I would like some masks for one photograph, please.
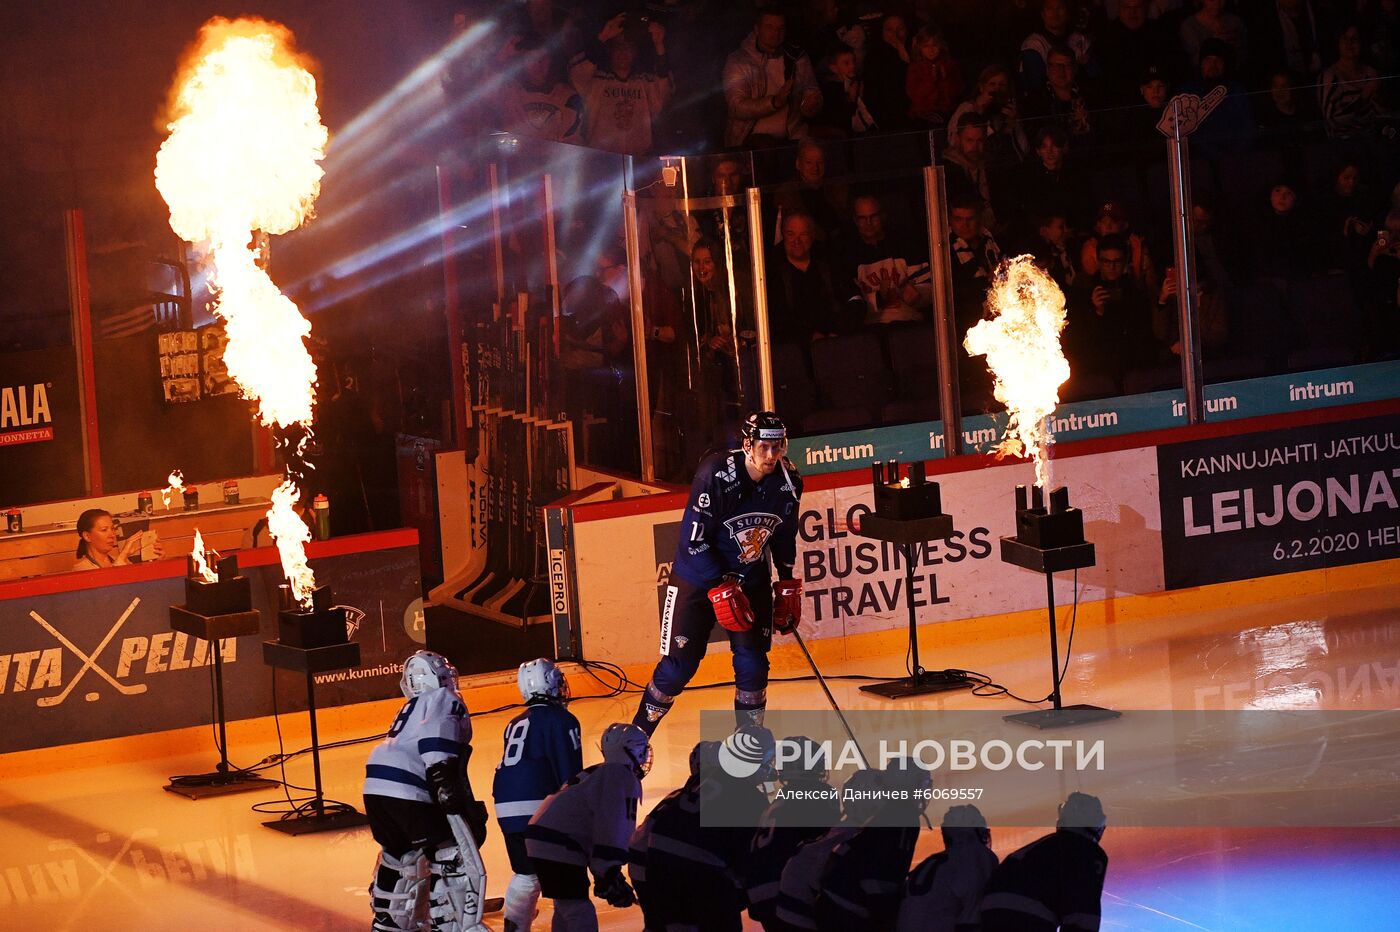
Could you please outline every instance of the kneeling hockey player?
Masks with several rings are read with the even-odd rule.
[[[395,932],[420,929],[416,916],[419,894],[428,885],[431,925],[434,932],[486,932],[481,920],[486,878],[478,848],[487,834],[485,806],[474,798],[466,773],[471,737],[470,720],[458,690],[456,669],[441,654],[419,650],[405,661],[400,686],[407,700],[381,743],[370,753],[363,795],[372,833],[381,850],[370,890],[374,931]]]
[[[635,894],[623,875],[629,841],[635,829],[641,793],[640,780],[651,770],[652,750],[646,734],[633,724],[613,723],[604,732],[601,743],[603,762],[584,769],[544,801],[526,828],[527,851],[544,896],[554,901],[553,929],[557,932],[593,932],[598,928],[596,911],[589,897],[588,876],[590,868],[594,878],[594,894],[618,909],[635,905]]]

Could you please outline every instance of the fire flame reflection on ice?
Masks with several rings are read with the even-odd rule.
[[[298,474],[313,415],[315,366],[306,344],[310,323],[259,266],[251,240],[255,230],[276,235],[294,230],[309,217],[319,190],[329,132],[320,120],[315,82],[307,60],[295,50],[291,33],[281,24],[255,19],[227,20],[217,16],[206,24],[182,64],[172,87],[167,137],[159,149],[155,172],[156,185],[170,208],[171,226],[180,237],[205,248],[217,297],[213,310],[225,323],[228,340],[224,359],[242,394],[256,402],[261,423],[278,428],[299,427],[305,432],[293,451],[287,479],[274,495],[268,520],[296,599],[306,605],[314,582],[301,545],[310,536],[294,508],[301,494],[291,476]]]
[[[201,579],[206,582],[213,583],[219,581],[216,573],[210,566],[206,558],[204,541],[197,527],[194,534],[191,555]]]
[[[1058,389],[1070,377],[1070,368],[1061,348],[1060,335],[1066,323],[1065,296],[1056,283],[1027,254],[1005,261],[997,270],[986,301],[992,316],[969,329],[964,346],[970,355],[983,355],[994,378],[994,397],[1007,407],[1009,417],[1005,435],[997,449],[998,455],[1031,456],[1035,462],[1036,484],[1045,489],[1049,480],[1049,446],[1053,438],[1047,419],[1059,402]]]

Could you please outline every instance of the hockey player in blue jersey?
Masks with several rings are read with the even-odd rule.
[[[745,899],[741,879],[757,823],[769,802],[762,786],[771,779],[775,742],[767,728],[745,725],[711,751],[709,742],[701,742],[692,753],[692,761],[712,753],[708,767],[702,762],[698,778],[693,777],[682,790],[663,799],[648,815],[631,844],[632,870],[641,869],[646,886],[638,891],[648,930],[696,929],[708,932],[740,932]],[[744,762],[746,773],[741,776],[730,773],[724,766],[725,759]]]
[[[487,932],[481,921],[486,875],[478,850],[486,835],[486,807],[473,796],[465,767],[471,753],[471,721],[458,690],[456,669],[441,654],[420,650],[405,660],[400,686],[407,700],[383,740],[369,755],[363,796],[372,834],[381,849],[370,891],[373,914],[372,929],[378,932],[402,932],[420,929],[416,916],[419,898],[426,885],[433,932]]]
[[[1109,858],[1100,844],[1108,822],[1098,797],[1073,791],[1059,808],[1057,830],[1009,854],[993,872],[982,894],[981,928],[987,932],[1083,932],[1100,929],[1102,892]]]
[[[820,837],[841,820],[839,793],[827,781],[827,770],[818,744],[807,736],[788,738],[785,743],[798,746],[800,753],[792,760],[780,761],[778,769],[779,793],[761,817],[745,863],[743,880],[747,891],[749,916],[768,930],[780,929],[776,914],[782,870],[800,845]]]
[[[659,899],[648,886],[647,871],[653,837],[659,815],[695,789],[702,779],[702,769],[707,761],[716,762],[720,741],[700,741],[689,754],[689,774],[685,783],[662,799],[640,823],[633,835],[629,847],[628,873],[642,912],[643,926],[649,932],[663,932],[666,928],[669,909],[657,909]]]
[[[920,833],[920,821],[929,798],[930,772],[914,765],[909,758],[895,758],[879,775],[882,788],[897,794],[880,805],[864,826],[852,837],[834,848],[823,872],[816,912],[818,932],[868,932],[875,929],[892,930],[898,918],[906,881]]]
[[[867,821],[874,816],[879,807],[874,792],[884,788],[881,775],[878,771],[863,769],[855,772],[842,787],[841,822],[816,838],[800,843],[781,870],[778,895],[773,921],[764,924],[766,932],[811,932],[818,929],[819,902],[829,861],[836,850],[857,836]]]
[[[968,932],[981,929],[980,914],[984,886],[999,863],[991,847],[991,835],[984,816],[973,804],[949,807],[940,827],[945,850],[929,856],[909,874],[895,932]]]
[[[786,458],[787,430],[780,417],[769,411],[750,415],[742,427],[742,449],[713,454],[702,460],[693,481],[665,598],[661,628],[660,659],[646,688],[632,722],[651,734],[699,667],[716,620],[727,632],[733,654],[736,723],[761,725],[765,708],[772,632],[787,633],[801,620],[801,581],[793,577],[802,477]]]
[[[653,753],[646,733],[633,724],[613,723],[604,731],[601,743],[603,761],[580,772],[544,801],[526,828],[526,849],[540,882],[542,895],[554,901],[553,931],[558,932],[597,932],[597,915],[589,896],[588,874],[591,869],[594,880],[593,894],[621,909],[636,904],[634,892],[623,875],[629,841],[635,831],[643,777],[650,771]]]
[[[525,829],[545,799],[583,769],[579,720],[564,706],[569,696],[567,681],[556,663],[542,657],[520,665],[516,681],[527,708],[506,726],[503,739],[504,755],[495,773],[493,792],[496,813],[514,875],[506,890],[504,932],[529,930],[540,894],[540,884],[526,850]]]

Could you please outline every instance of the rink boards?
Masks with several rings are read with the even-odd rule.
[[[1389,401],[1062,445],[1052,463],[1051,486],[1068,486],[1071,504],[1085,513],[1085,537],[1096,545],[1097,564],[1077,573],[1079,604],[1400,557],[1400,402]],[[659,654],[659,621],[685,500],[682,493],[577,505],[568,508],[567,599],[582,657],[626,664],[647,662]],[[1034,481],[1032,464],[977,456],[934,462],[929,473],[942,484],[943,509],[954,517],[955,535],[916,550],[913,592],[920,625],[1044,608],[1045,577],[999,561],[998,538],[1015,534],[1014,487]],[[907,625],[904,568],[893,546],[858,536],[851,528],[873,502],[868,469],[809,477],[799,524],[798,564],[804,587],[804,633],[811,639],[836,638]],[[1056,603],[1068,607],[1076,594],[1075,574],[1062,572],[1055,579]]]

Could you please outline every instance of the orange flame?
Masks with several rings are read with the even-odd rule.
[[[1056,283],[1027,254],[1004,262],[997,270],[987,300],[993,318],[981,321],[969,330],[964,345],[970,355],[983,355],[994,378],[994,397],[1007,407],[1009,417],[1005,435],[997,449],[998,455],[1030,455],[1035,459],[1036,484],[1044,488],[1049,482],[1049,448],[1053,440],[1048,418],[1059,402],[1058,391],[1071,373],[1059,342],[1066,320],[1065,296]]]
[[[309,607],[315,583],[313,572],[307,563],[304,546],[311,538],[311,531],[295,508],[302,494],[292,479],[286,479],[271,493],[272,504],[267,514],[268,528],[277,545],[284,574],[291,586],[293,595],[304,607]]]
[[[204,542],[197,527],[194,534],[191,554],[197,571],[202,579],[206,582],[212,583],[218,581],[218,577],[209,564],[206,558]]]
[[[320,120],[315,82],[308,60],[295,49],[292,33],[281,24],[248,18],[231,21],[218,17],[207,22],[182,64],[172,88],[167,137],[160,147],[155,167],[155,183],[170,208],[171,226],[181,238],[204,246],[210,265],[210,280],[218,295],[213,311],[224,320],[228,340],[224,360],[243,396],[255,400],[262,424],[277,427],[301,426],[309,434],[315,399],[315,366],[306,344],[310,323],[259,266],[251,240],[256,230],[276,235],[296,229],[310,216],[319,190],[329,132]],[[292,507],[301,493],[288,477],[269,512],[269,528],[281,552],[283,569],[302,602],[308,603],[313,582],[295,525],[305,528]],[[299,460],[306,437],[291,453]]]
[[[181,470],[176,469],[171,472],[167,478],[168,485],[160,492],[164,505],[167,510],[170,508],[170,501],[173,493],[182,491],[184,483]]]

